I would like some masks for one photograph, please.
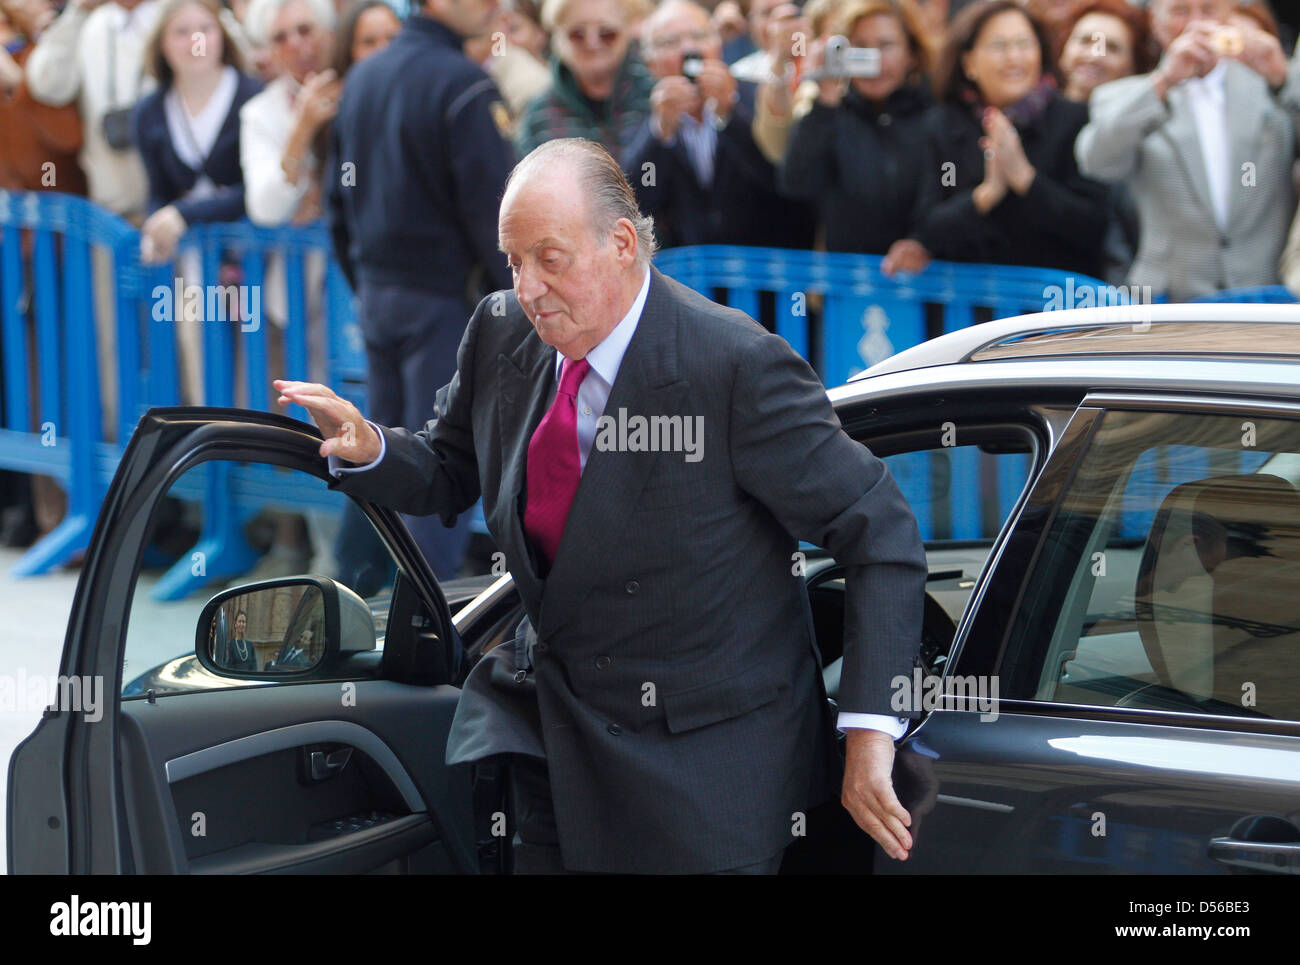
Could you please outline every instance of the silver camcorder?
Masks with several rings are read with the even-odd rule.
[[[857,78],[871,78],[879,76],[881,68],[881,55],[879,50],[874,48],[852,48],[848,39],[841,35],[834,35],[827,42],[824,55],[824,65],[821,70],[811,75],[812,79],[834,78],[838,79]]]

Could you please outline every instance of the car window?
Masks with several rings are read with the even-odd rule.
[[[1030,451],[993,451],[974,444],[893,453],[882,457],[915,515],[924,541],[931,575],[927,590],[955,624],[959,623],[991,547],[1023,491],[1034,459]],[[1024,448],[1030,447],[1029,436],[1025,434]],[[963,430],[975,436],[978,430]]]
[[[367,608],[376,628],[373,642],[364,632],[350,646],[363,650],[380,650],[397,566],[369,520],[347,498],[313,475],[283,467],[215,460],[195,464],[175,480],[150,521],[142,567],[136,576],[127,631],[122,679],[124,697],[225,688],[278,681],[219,676],[206,671],[195,657],[196,633],[204,606],[220,591],[276,580],[289,582],[237,596],[222,604],[207,622],[209,654],[225,667],[262,672],[280,668],[289,676],[320,661],[326,629],[320,594],[291,583],[294,577],[325,577],[341,586],[349,615],[364,622]]]
[[[1002,678],[1003,697],[1239,716],[1300,719],[1300,487],[1300,422],[1203,413],[1106,412],[1040,542],[1007,637]]]

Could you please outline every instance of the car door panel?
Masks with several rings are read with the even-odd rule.
[[[970,873],[1094,874],[1124,873],[1214,874],[1230,870],[1208,858],[1211,840],[1225,837],[1245,815],[1296,813],[1300,774],[1291,782],[1272,780],[1278,768],[1293,768],[1300,752],[1300,737],[1170,725],[1002,712],[993,720],[981,720],[978,711],[934,711],[908,739],[899,754],[900,798],[913,812],[915,847],[907,863],[876,861],[876,872],[901,874]]]
[[[978,713],[969,699],[951,698],[900,744],[896,775],[914,777],[901,799],[920,814],[912,860],[902,863],[875,860],[879,873],[1133,873],[1222,874],[1245,870],[1300,874],[1300,722],[1222,703],[1152,703],[1145,708],[1101,684],[1125,681],[1124,694],[1154,702],[1164,691],[1136,670],[1092,681],[1079,673],[1105,643],[1129,636],[1119,605],[1135,607],[1134,549],[1121,541],[1130,522],[1110,508],[1120,493],[1126,515],[1137,511],[1130,494],[1138,463],[1104,448],[1103,409],[1089,400],[1079,407],[976,595],[971,619],[962,623],[949,673],[954,679],[1000,681],[1002,692],[991,713]],[[1115,411],[1141,420],[1155,416],[1222,421],[1188,422],[1174,442],[1220,439],[1283,413],[1251,404],[1250,400],[1126,400]],[[1113,436],[1138,453],[1163,443],[1157,423],[1119,424]],[[1120,488],[1101,488],[1084,472],[1091,457],[1095,474],[1110,473]],[[1184,612],[1209,624],[1220,622],[1217,599],[1209,610]],[[1153,472],[1165,492],[1180,482],[1168,467]],[[1058,694],[1022,699],[1051,680]],[[1222,478],[1233,479],[1234,462],[1220,458]],[[1073,619],[1087,629],[1082,639],[1068,632]],[[1145,551],[1161,552],[1148,532]],[[1071,705],[1091,693],[1096,705]],[[1171,619],[1153,608],[1146,620]],[[1287,431],[1274,419],[1274,438]],[[1273,667],[1283,681],[1287,667]],[[1080,588],[1080,573],[1092,578]]]
[[[397,822],[412,814],[423,818],[425,845],[436,843],[434,851],[417,859],[423,869],[468,867],[472,858],[462,843],[471,839],[473,829],[466,769],[446,770],[441,751],[460,694],[454,687],[422,687],[378,680],[355,682],[356,706],[367,708],[362,722],[349,718],[356,708],[343,706],[337,682],[279,687],[274,707],[255,687],[124,702],[122,711],[124,778],[135,797],[130,813],[158,815],[177,832],[165,834],[157,821],[141,821],[130,830],[141,838],[136,853],[167,856],[155,870],[185,871],[221,867],[220,851],[241,849],[229,858],[241,867],[277,870],[269,851],[278,846],[287,865],[298,866],[304,859],[287,845],[306,846],[314,828],[329,821],[376,811]],[[315,782],[304,772],[303,757],[321,744],[352,748],[352,758],[340,774]],[[359,836],[354,843],[335,842],[352,850],[350,871],[370,870],[391,860],[379,854],[368,856]],[[380,841],[383,837],[365,828],[356,833]],[[261,845],[266,854],[259,859],[252,845]],[[204,834],[194,833],[197,821]]]
[[[152,515],[176,478],[210,459],[277,466],[328,481],[314,429],[274,414],[223,409],[177,408],[147,412],[127,448],[96,524],[72,607],[60,673],[101,680],[109,704],[99,720],[65,709],[51,709],[10,759],[8,850],[11,873],[179,873],[279,871],[476,871],[467,769],[447,769],[443,749],[460,691],[429,678],[429,668],[440,665],[413,653],[422,646],[446,647],[456,639],[445,599],[397,514],[360,503],[399,568],[398,586],[411,591],[401,626],[408,627],[389,667],[375,650],[339,664],[356,670],[359,679],[285,682],[121,700],[125,632]],[[325,768],[325,780],[309,779],[313,750],[337,764],[350,749],[346,767]],[[174,629],[181,648],[196,638],[193,624]]]

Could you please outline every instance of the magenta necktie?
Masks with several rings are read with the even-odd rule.
[[[581,467],[577,435],[576,393],[591,367],[585,358],[575,363],[566,357],[562,363],[560,383],[555,399],[531,438],[528,449],[526,471],[526,503],[524,517],[525,532],[543,556],[548,567],[554,560],[569,512],[581,479]]]

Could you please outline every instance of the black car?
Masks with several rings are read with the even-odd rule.
[[[846,431],[889,462],[926,533],[930,569],[921,670],[893,682],[899,711],[913,705],[924,712],[899,745],[894,782],[913,817],[914,852],[906,863],[885,859],[835,802],[812,813],[782,872],[1300,873],[1300,310],[1290,306],[1174,305],[1058,312],[981,324],[899,354],[829,393]],[[490,818],[502,805],[498,775],[444,766],[443,748],[465,670],[487,650],[512,637],[522,610],[506,573],[454,613],[396,513],[360,504],[397,566],[392,586],[368,602],[328,575],[309,573],[235,586],[163,614],[133,601],[153,515],[168,492],[215,460],[228,461],[231,479],[256,478],[265,496],[289,509],[328,487],[314,428],[271,414],[215,409],[157,409],[141,420],[103,507],[72,607],[61,672],[71,679],[101,675],[118,699],[97,722],[74,706],[55,706],[11,758],[9,781],[9,865],[11,872],[499,872],[510,865]],[[835,561],[809,547],[803,561],[830,700],[837,694],[844,583]],[[221,661],[248,641],[259,670],[232,672]],[[240,612],[250,635],[230,636]]]

